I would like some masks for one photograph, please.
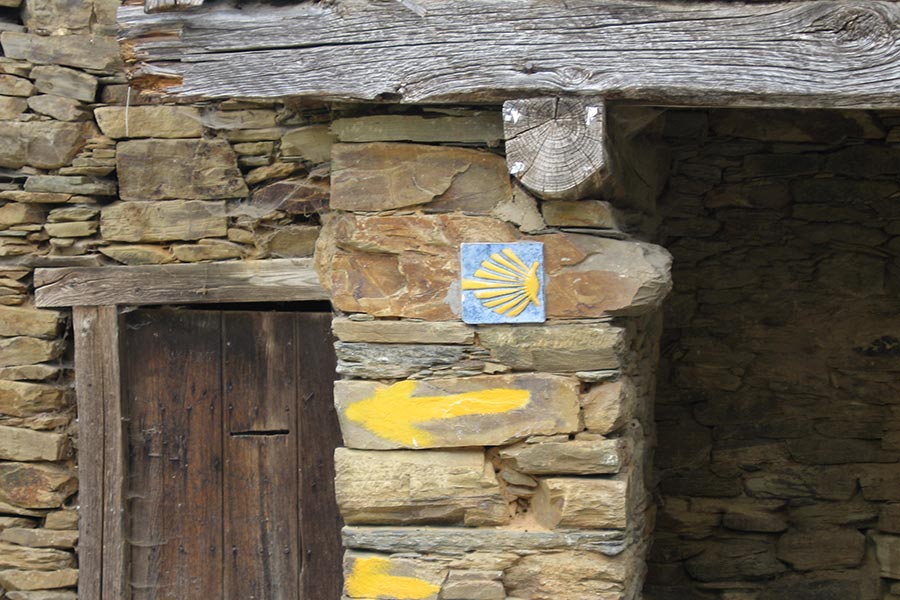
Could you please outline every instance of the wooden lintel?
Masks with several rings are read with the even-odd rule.
[[[871,0],[835,0],[761,3],[624,0],[559,2],[555,0],[416,0],[417,12],[402,3],[359,0],[287,3],[258,0],[222,0],[185,12],[145,14],[142,7],[125,5],[120,10],[121,39],[136,87],[160,88],[159,81],[178,82],[164,92],[184,96],[266,98],[288,96],[341,100],[376,100],[405,103],[463,102],[480,103],[539,96],[586,95],[664,105],[853,108],[900,108],[900,3]]]
[[[40,269],[35,270],[35,304],[41,307],[210,303],[247,302],[277,302],[329,300],[331,296],[320,284],[311,259],[280,259],[223,263]]]
[[[508,101],[503,104],[503,115],[507,162],[510,173],[517,178],[524,187],[540,198],[574,200],[598,193],[610,182],[612,170],[607,142],[606,105],[602,99],[569,97],[565,98],[540,98]]]

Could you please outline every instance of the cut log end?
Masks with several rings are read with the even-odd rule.
[[[503,115],[508,167],[510,172],[530,191],[541,198],[575,200],[600,191],[609,179],[611,170],[606,141],[606,106],[602,99],[588,98],[539,98],[504,102]]]

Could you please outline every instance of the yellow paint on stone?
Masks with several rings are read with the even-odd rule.
[[[350,596],[360,598],[388,598],[398,600],[422,600],[439,592],[440,586],[412,577],[390,575],[391,562],[388,558],[372,557],[370,558],[359,558],[354,561],[353,567],[346,581],[346,590]]]
[[[413,425],[444,419],[473,415],[498,414],[524,407],[530,400],[530,391],[507,388],[489,389],[450,395],[413,397],[417,382],[408,380],[400,382],[378,391],[372,396],[354,404],[346,409],[346,416],[381,438],[412,447],[429,444],[433,441],[430,433]]]

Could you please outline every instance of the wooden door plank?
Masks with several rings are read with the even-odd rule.
[[[104,494],[103,478],[104,470],[104,371],[99,353],[99,314],[102,307],[74,307],[73,316],[76,378],[75,383],[77,399],[79,442],[79,542],[78,547],[79,569],[78,593],[80,598],[102,599],[102,577]]]
[[[301,478],[300,483],[300,537],[302,545],[301,597],[305,599],[339,598],[343,587],[341,531],[342,521],[334,496],[334,448],[343,444],[333,400],[333,387],[336,365],[331,328],[331,313],[297,313],[296,320],[298,390],[299,456]]]
[[[419,10],[409,10],[409,3],[348,0],[333,3],[252,1],[208,3],[193,13],[146,15],[140,7],[123,6],[118,13],[125,55],[137,58],[130,67],[135,87],[187,96],[222,97],[265,97],[298,96],[339,100],[380,100],[396,103],[451,102],[493,102],[533,96],[590,95],[664,105],[875,108],[900,108],[900,42],[896,33],[900,4],[877,0],[786,2],[674,2],[634,0],[589,1],[527,0],[414,0]]]
[[[224,489],[225,525],[224,539],[225,555],[224,582],[224,600],[299,600],[297,587],[300,555],[299,549],[297,512],[298,500],[296,457],[296,433],[268,435],[226,435]]]
[[[129,305],[247,302],[282,302],[316,300],[326,300],[331,297],[320,285],[311,259],[278,259],[270,260],[216,263],[134,266],[75,267],[69,268],[37,269],[34,276],[36,306],[47,307],[118,304]]]
[[[127,359],[126,406],[130,412],[129,469],[130,530],[133,600],[181,600],[185,598],[216,598],[221,596],[222,560],[222,516],[221,316],[215,312],[185,311],[135,311],[127,315],[124,354]]]
[[[226,433],[273,432],[295,433],[295,361],[293,317],[290,313],[259,312],[224,312],[223,317],[223,374],[224,378]]]

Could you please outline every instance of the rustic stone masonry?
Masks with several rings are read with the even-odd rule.
[[[900,183],[900,149],[897,145],[900,117],[891,113],[676,111],[668,114],[667,133],[675,158],[669,188],[662,201],[660,239],[673,253],[675,291],[667,304],[656,416],[659,444],[656,454],[660,507],[645,598],[657,600],[699,598],[738,600],[888,599],[900,597],[900,530],[897,519],[900,496],[898,385]]]

